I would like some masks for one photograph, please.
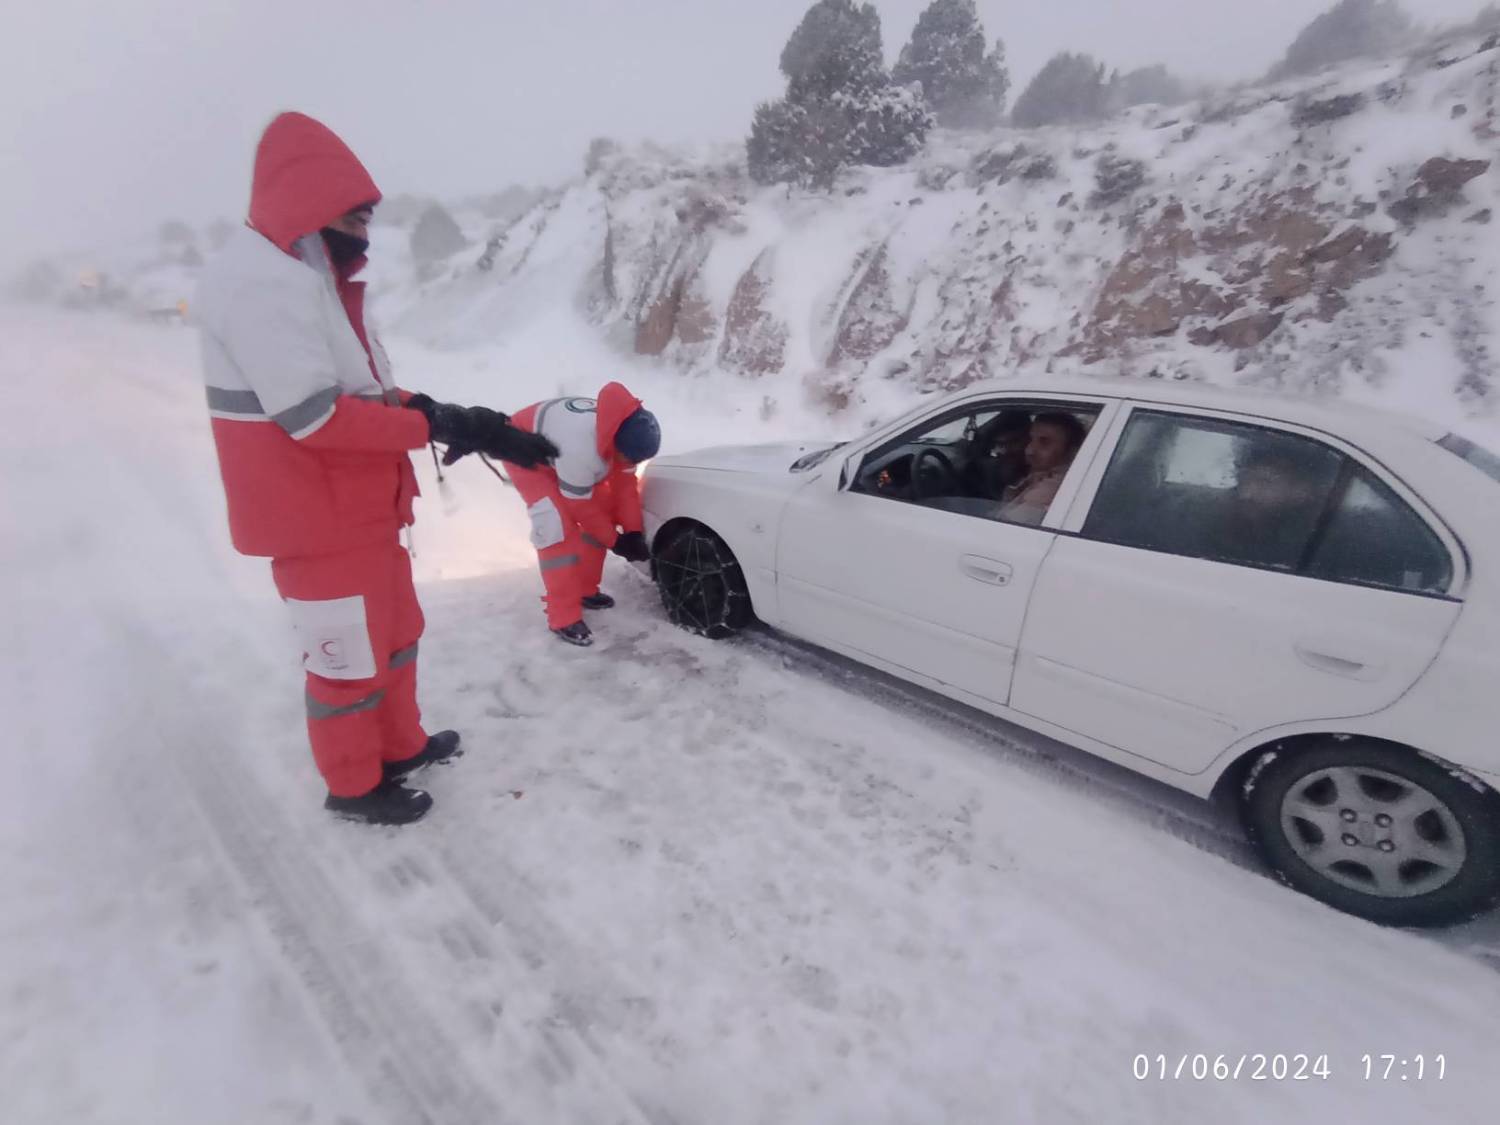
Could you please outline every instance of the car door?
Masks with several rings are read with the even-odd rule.
[[[1328,436],[1201,412],[1135,407],[1120,412],[1117,443],[1099,461],[1035,583],[1010,705],[1020,712],[1185,773],[1199,772],[1242,736],[1282,724],[1368,715],[1397,701],[1431,663],[1457,617],[1464,559],[1450,535],[1394,477]]]
[[[875,440],[798,491],[785,508],[779,530],[777,572],[781,626],[788,631],[979,703],[1003,704],[1008,696],[1016,651],[1032,585],[1055,536],[1038,509],[1043,526],[1022,526],[999,518],[1005,503],[977,486],[989,466],[976,464],[975,446],[984,425],[1000,416],[1030,418],[1061,412],[1077,419],[1083,442],[1063,471],[1053,510],[1060,511],[1103,433],[1101,401],[1013,399],[990,397],[937,411],[892,437]],[[934,469],[940,457],[954,470],[952,481],[928,482],[921,498],[889,487],[889,479],[925,449],[924,464]]]

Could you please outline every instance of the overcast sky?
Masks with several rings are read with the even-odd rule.
[[[0,268],[57,248],[97,245],[112,230],[135,237],[173,216],[193,221],[244,216],[253,147],[274,112],[293,107],[322,118],[349,141],[387,195],[408,191],[455,195],[558,180],[578,172],[588,139],[596,134],[675,141],[741,138],[757,101],[781,93],[778,52],[811,0],[223,0],[0,0]],[[1231,81],[1263,73],[1325,0],[978,0],[988,34],[1006,40],[1015,91],[1058,49],[1085,50],[1121,68],[1161,62],[1192,76]],[[893,59],[928,0],[875,0],[883,19],[887,55]],[[1411,0],[1407,8],[1429,23],[1469,17],[1482,0]]]

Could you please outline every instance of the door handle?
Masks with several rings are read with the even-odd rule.
[[[1002,562],[975,555],[965,555],[960,559],[959,568],[965,575],[978,581],[993,585],[1002,586],[1009,585],[1013,572],[1011,566]]]
[[[1348,656],[1325,652],[1297,643],[1293,648],[1301,661],[1314,669],[1347,678],[1364,681],[1377,680],[1383,673],[1383,666],[1354,659]]]

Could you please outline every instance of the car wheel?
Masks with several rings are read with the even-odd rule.
[[[706,528],[694,525],[674,537],[656,554],[654,570],[659,591],[669,619],[675,624],[693,633],[713,639],[721,639],[739,631],[752,620],[751,602],[742,569],[725,543]]]
[[[1324,743],[1304,751],[1266,755],[1253,771],[1244,793],[1244,814],[1249,835],[1269,864],[1287,884],[1340,909],[1380,923],[1407,926],[1441,926],[1469,919],[1500,903],[1500,797],[1466,775],[1418,753],[1392,745],[1349,739]]]

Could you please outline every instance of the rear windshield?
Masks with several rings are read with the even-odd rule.
[[[1450,433],[1437,442],[1441,447],[1455,454],[1480,470],[1493,480],[1500,484],[1500,456],[1481,446],[1456,434]]]

